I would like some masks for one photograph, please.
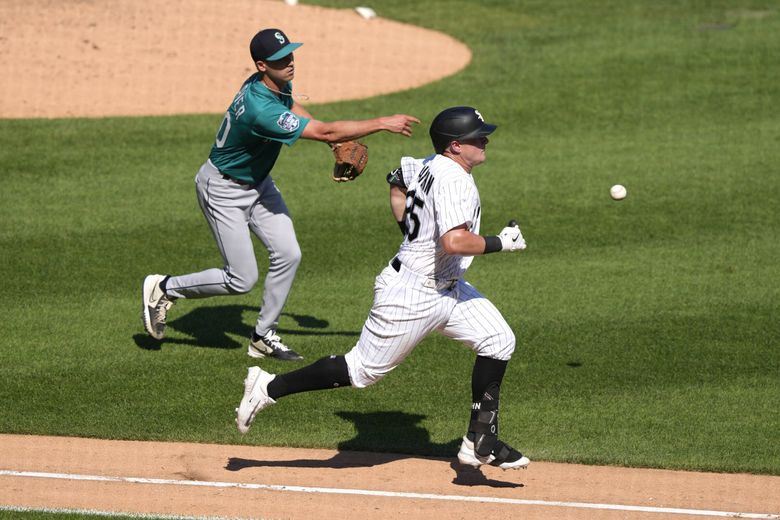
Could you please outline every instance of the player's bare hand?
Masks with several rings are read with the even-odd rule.
[[[398,114],[382,118],[383,125],[386,130],[395,133],[399,133],[405,136],[410,137],[412,134],[412,125],[420,122],[420,120],[412,116],[401,114]]]

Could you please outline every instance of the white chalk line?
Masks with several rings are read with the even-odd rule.
[[[173,485],[197,487],[230,488],[273,491],[366,496],[462,502],[475,502],[499,504],[587,509],[687,515],[734,518],[743,518],[769,520],[780,520],[780,514],[735,512],[695,509],[640,506],[575,502],[534,500],[476,496],[445,495],[422,493],[336,488],[262,484],[231,482],[184,480],[74,474],[5,470],[0,470],[0,476],[107,482],[117,482],[159,485]]]

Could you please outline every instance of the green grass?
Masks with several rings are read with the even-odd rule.
[[[118,513],[106,512],[81,511],[77,510],[69,511],[61,511],[48,509],[34,510],[29,510],[3,509],[0,505],[0,520],[10,519],[19,520],[93,520],[105,518],[113,520],[193,520],[200,519],[204,520],[216,517],[202,517],[171,515],[132,514],[123,515]]]
[[[780,65],[780,11],[761,2],[493,2],[396,0],[384,2],[378,14],[444,31],[468,44],[475,57],[462,73],[419,89],[367,100],[308,107],[322,120],[404,112],[424,120],[411,141],[383,134],[367,138],[372,154],[367,173],[352,185],[329,182],[330,156],[320,143],[302,142],[282,154],[274,174],[294,217],[304,259],[280,326],[285,340],[312,361],[326,354],[346,352],[354,343],[371,304],[373,277],[394,254],[400,237],[389,213],[384,175],[402,155],[428,154],[427,123],[447,105],[472,104],[499,127],[490,142],[488,162],[475,171],[483,206],[483,233],[497,232],[509,218],[518,218],[530,248],[524,253],[476,258],[467,277],[500,308],[517,333],[518,347],[502,388],[502,437],[536,460],[780,474],[780,303],[780,182],[780,88],[775,73]],[[208,151],[221,114],[156,118],[0,121],[0,314],[0,432],[357,449],[451,456],[468,419],[472,353],[440,336],[427,338],[402,366],[375,387],[291,396],[262,414],[262,426],[241,437],[232,422],[246,366],[245,341],[254,321],[261,288],[245,296],[181,302],[172,311],[169,338],[160,345],[143,336],[137,294],[144,275],[153,272],[183,273],[220,264],[218,253],[196,202],[192,179]],[[616,204],[607,195],[615,182],[628,186],[628,199]],[[266,360],[269,371],[287,371],[295,365]],[[317,2],[323,5],[353,7],[349,2]]]

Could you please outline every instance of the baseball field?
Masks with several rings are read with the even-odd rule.
[[[474,172],[482,203],[482,234],[497,233],[512,218],[519,223],[529,247],[521,253],[476,258],[466,277],[499,308],[517,335],[518,345],[501,388],[501,437],[533,461],[527,471],[462,473],[453,460],[468,422],[472,352],[441,336],[429,336],[402,365],[377,386],[293,395],[262,413],[243,437],[233,424],[243,378],[252,360],[245,354],[261,293],[178,302],[169,315],[167,338],[153,341],[144,332],[140,317],[142,279],[149,273],[186,273],[222,264],[217,248],[196,202],[192,178],[207,155],[226,106],[251,66],[245,47],[254,29],[229,35],[228,44],[207,30],[214,5],[173,1],[167,14],[189,28],[199,22],[203,36],[219,53],[187,54],[189,41],[167,53],[148,44],[123,75],[95,80],[108,108],[57,100],[57,81],[85,81],[92,76],[42,75],[21,96],[16,86],[33,69],[46,71],[60,60],[87,69],[113,43],[84,35],[79,57],[25,59],[19,38],[53,39],[69,33],[32,13],[61,15],[69,5],[109,15],[134,2],[9,1],[0,6],[0,518],[90,518],[108,511],[205,517],[703,518],[737,513],[780,519],[780,4],[758,0],[563,1],[390,0],[373,5],[380,19],[363,20],[348,1],[254,2],[264,15],[223,14],[250,27],[281,24],[294,41],[309,8],[321,17],[300,56],[300,91],[308,110],[321,120],[356,119],[403,112],[422,120],[410,139],[378,133],[365,139],[371,158],[364,176],[346,185],[329,180],[333,157],[321,143],[302,141],[282,151],[273,177],[284,194],[304,257],[278,331],[309,362],[353,347],[372,302],[373,277],[393,258],[401,238],[389,209],[385,176],[403,155],[426,156],[431,150],[426,127],[440,110],[457,104],[475,106],[498,130],[491,137],[487,162]],[[126,493],[99,478],[155,475],[142,468],[141,457],[192,463],[168,480],[221,483],[244,478],[242,489],[268,498],[254,498],[252,510],[208,508],[217,495],[240,502],[239,485],[218,487],[211,498],[162,496],[155,511],[90,502],[91,497]],[[136,114],[112,110],[110,90],[135,85],[138,99],[149,93],[141,76],[167,58],[203,83],[179,84],[168,93],[177,103],[192,98],[177,116],[157,100]],[[393,52],[393,38],[379,35],[374,22],[413,28],[415,54],[384,68],[392,80],[374,80],[360,60],[376,61],[373,38]],[[72,473],[97,477],[76,506],[41,507],[49,490],[65,479],[23,474],[25,472],[66,473],[52,462],[69,456],[78,463]],[[404,509],[374,496],[329,492],[336,505],[321,506],[316,490],[418,482],[405,498],[420,507]],[[437,67],[449,54],[425,54],[425,30],[460,61]],[[551,506],[550,504],[626,504],[646,510]],[[302,365],[261,359],[264,370],[287,371]],[[338,37],[328,40],[327,12],[339,12]],[[232,75],[209,63],[246,58]],[[133,28],[146,25],[150,35],[163,19],[134,17]],[[351,74],[328,74],[328,61],[351,64]],[[608,189],[623,184],[629,195],[612,201]],[[261,272],[268,266],[261,243],[255,244]],[[247,2],[232,0],[224,8],[242,8]],[[427,496],[473,498],[448,502]],[[342,102],[326,96],[343,88]],[[27,29],[14,32],[13,17]]]

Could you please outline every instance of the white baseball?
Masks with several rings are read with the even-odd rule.
[[[376,13],[373,9],[369,7],[359,6],[360,7],[355,7],[355,11],[362,17],[365,19],[371,19],[376,17]]]
[[[622,185],[618,184],[611,187],[610,191],[610,195],[613,200],[620,200],[624,199],[627,195],[627,189]]]

